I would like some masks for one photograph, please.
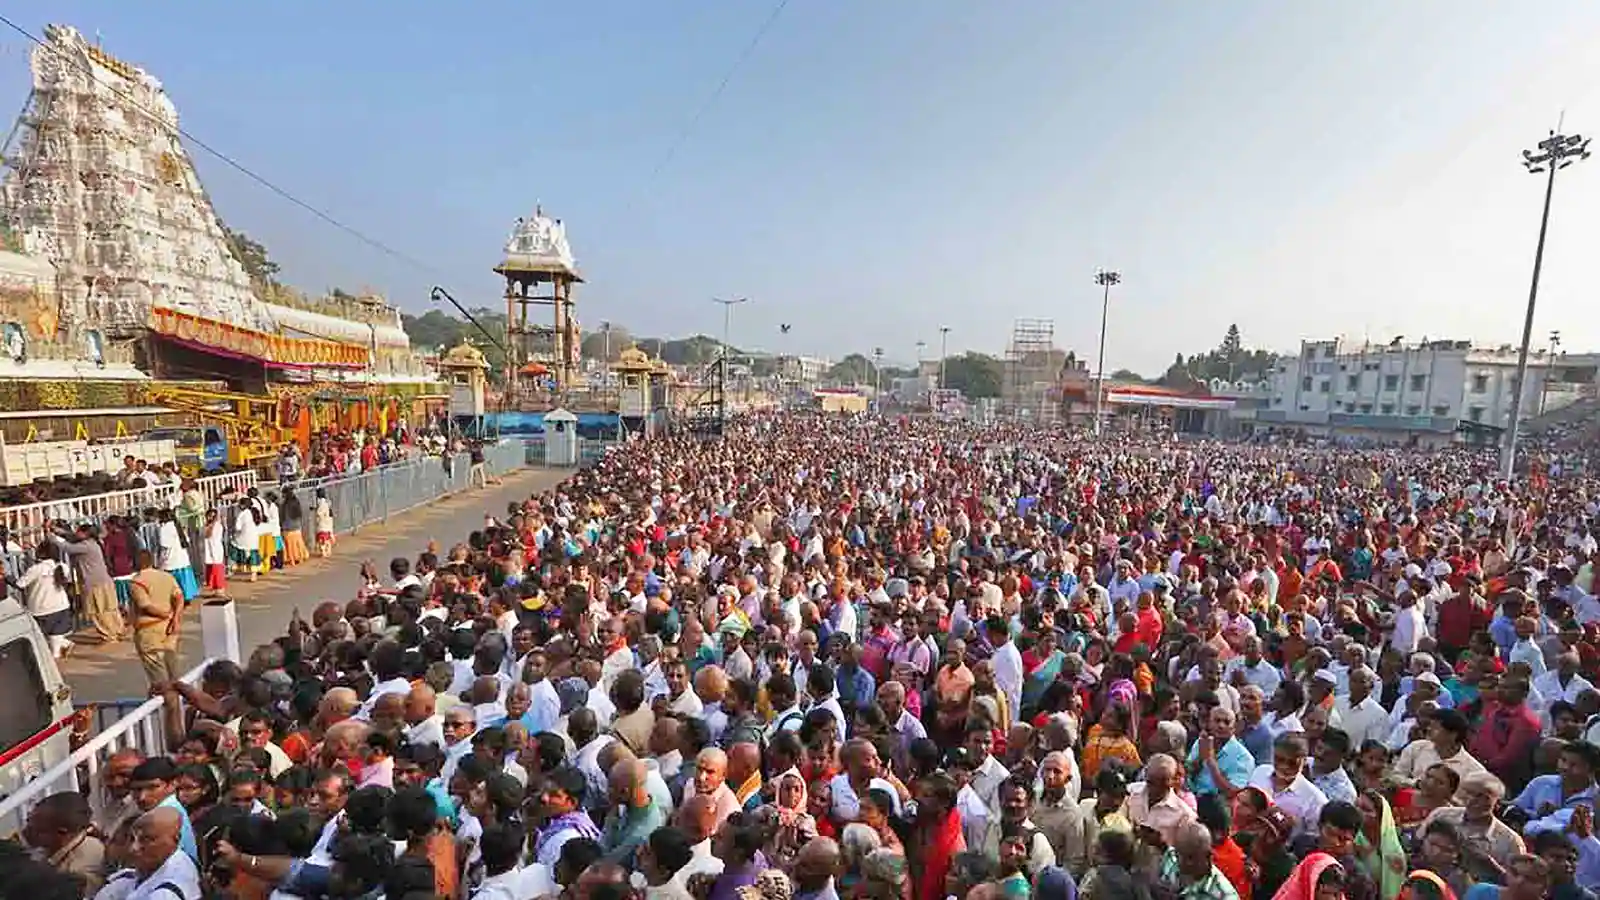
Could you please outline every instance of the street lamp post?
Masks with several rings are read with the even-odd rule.
[[[1540,383],[1539,415],[1543,415],[1546,411],[1547,397],[1551,379],[1556,369],[1554,369],[1557,350],[1561,339],[1559,330],[1551,330],[1549,334],[1549,343],[1548,347],[1545,374]]]
[[[941,339],[940,344],[939,377],[939,387],[941,390],[945,388],[945,370],[947,354],[947,339],[950,328],[947,326],[941,326],[939,330]]]
[[[873,351],[874,363],[874,375],[875,387],[874,398],[880,413],[882,412],[883,406],[881,394],[882,390],[881,367],[881,361],[885,351],[880,347],[875,347]]]
[[[728,299],[718,298],[712,298],[714,302],[722,305],[724,309],[724,325],[721,346],[721,354],[725,367],[729,356],[729,347],[731,324],[731,313],[734,306],[740,305],[749,302],[748,296]]]
[[[1552,131],[1549,137],[1537,145],[1538,152],[1523,150],[1523,164],[1531,174],[1547,173],[1547,183],[1518,359],[1515,383],[1501,460],[1502,476],[1508,481],[1514,476],[1516,451],[1525,385],[1537,296],[1550,215],[1556,172],[1589,157],[1589,140],[1579,135],[1562,135]]]
[[[748,302],[749,297],[727,298],[712,298],[713,302],[721,304],[724,310],[724,325],[721,343],[719,385],[719,390],[722,419],[726,421],[727,411],[727,384],[729,373],[729,348],[732,307]]]
[[[1095,283],[1103,287],[1103,300],[1095,390],[1093,434],[1099,437],[1102,427],[1102,413],[1105,390],[1104,385],[1104,357],[1107,329],[1110,287],[1120,283],[1121,277],[1117,271],[1099,270],[1095,276]]]

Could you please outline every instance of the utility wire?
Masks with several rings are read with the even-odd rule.
[[[650,174],[646,186],[653,182],[671,163],[703,117],[712,109],[740,70],[753,54],[788,5],[789,0],[779,0],[705,101],[693,113]]]
[[[116,94],[131,107],[148,117],[161,127],[171,129],[187,141],[276,195],[365,244],[393,258],[427,272],[438,272],[433,266],[368,235],[274,183],[237,160],[189,132],[180,125],[168,125],[161,116],[142,104],[129,93],[115,84],[100,80],[91,62],[70,56],[35,35],[1,13],[0,23],[35,44],[69,63],[83,68],[92,81]]]

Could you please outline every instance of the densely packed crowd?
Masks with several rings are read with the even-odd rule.
[[[1593,900],[1600,874],[1593,810],[1600,756],[1599,484],[1570,467],[1504,483],[1490,453],[1190,443],[927,421],[786,416],[741,420],[720,440],[674,437],[623,445],[558,488],[494,514],[461,544],[394,558],[386,578],[365,566],[349,600],[324,602],[241,665],[213,663],[194,687],[151,674],[168,703],[171,757],[114,756],[87,796],[56,794],[33,810],[26,837],[38,856],[100,900],[297,897],[722,900],[997,899],[1184,900]],[[0,879],[46,878],[40,867],[5,865]]]

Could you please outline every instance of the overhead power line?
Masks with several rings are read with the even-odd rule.
[[[702,118],[712,109],[740,70],[752,56],[788,5],[789,0],[778,0],[772,10],[702,104],[695,110],[652,171],[646,183],[647,187],[667,168],[690,137]]]

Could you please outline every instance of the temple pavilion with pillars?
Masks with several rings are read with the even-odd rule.
[[[504,278],[507,322],[506,343],[511,357],[508,361],[507,398],[513,408],[559,405],[560,399],[574,387],[580,364],[581,329],[574,313],[573,286],[584,280],[576,264],[561,220],[546,216],[539,206],[531,217],[517,219],[499,264],[493,270]],[[552,308],[549,320],[532,309],[538,305]]]

